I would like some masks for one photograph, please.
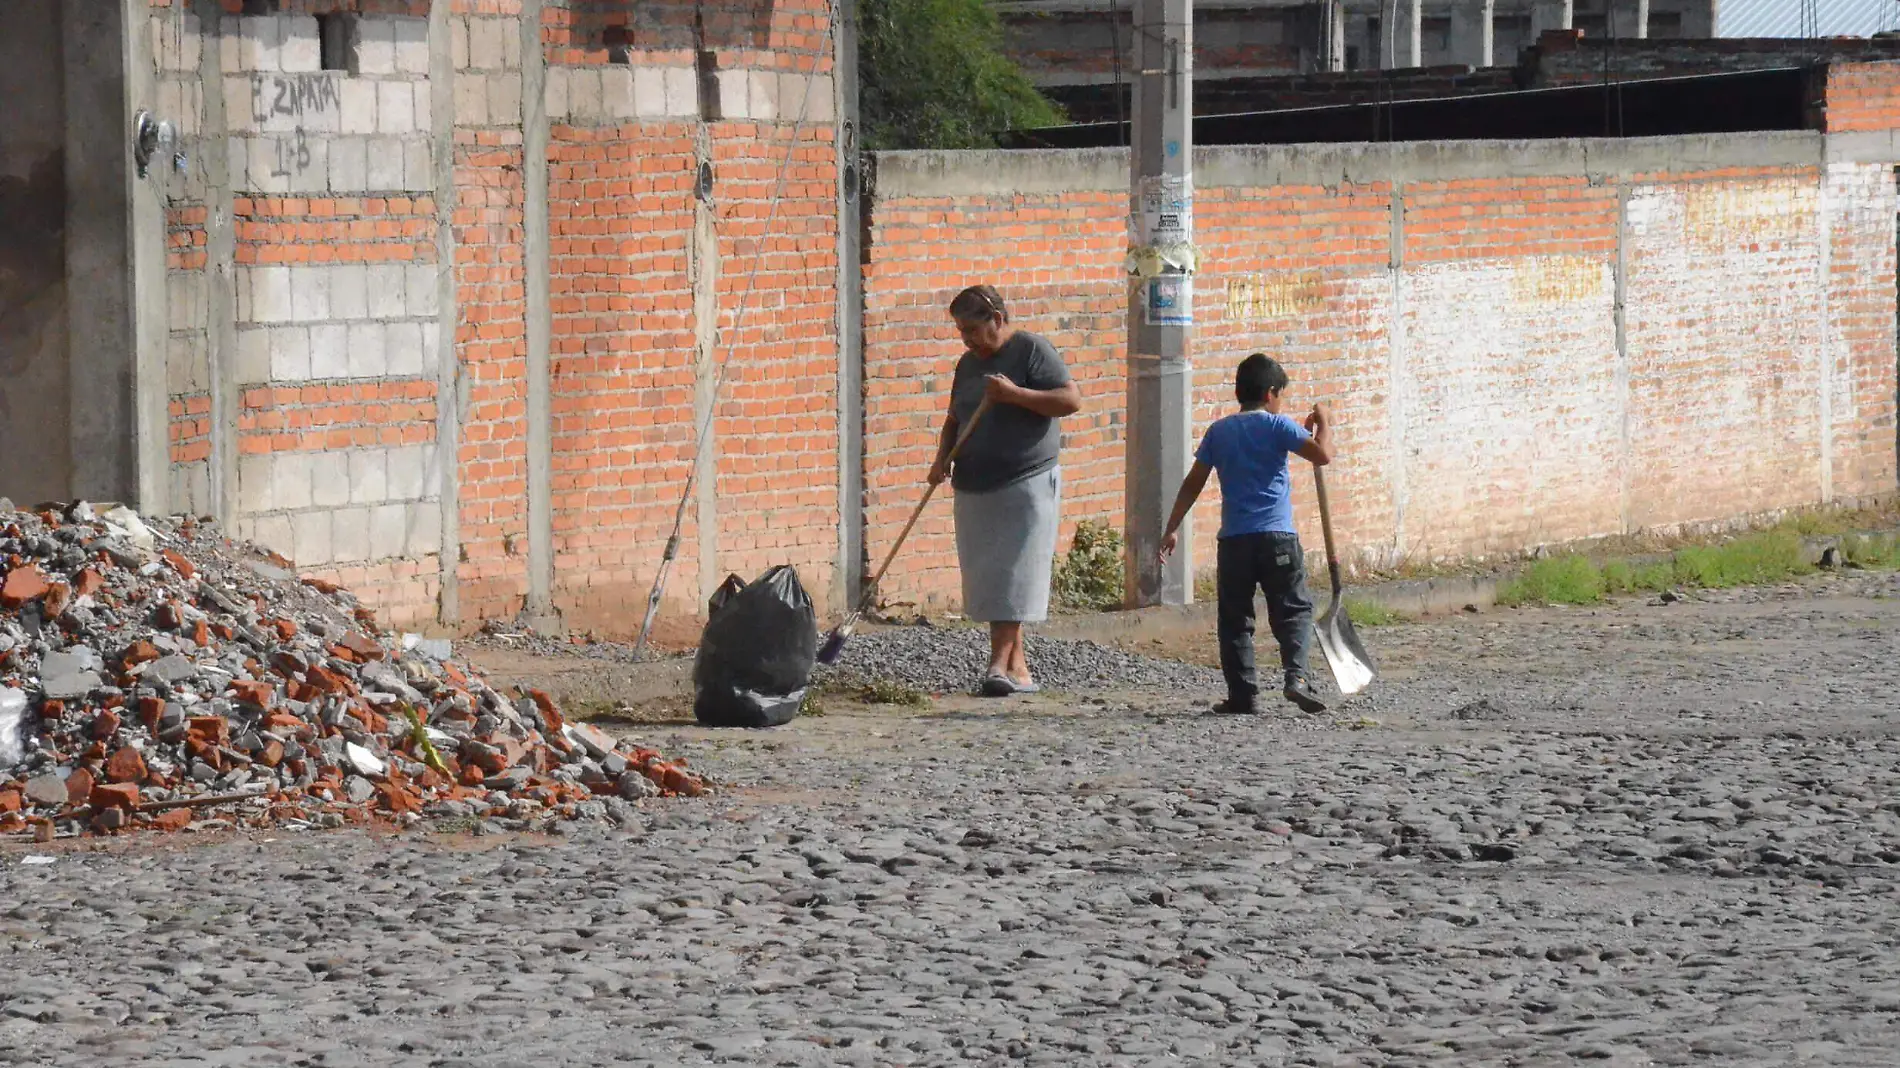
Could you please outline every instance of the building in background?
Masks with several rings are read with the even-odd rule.
[[[1730,38],[1779,38],[1853,36],[1863,37],[1900,29],[1900,4],[1893,0],[1720,0],[1716,22],[1716,36]]]

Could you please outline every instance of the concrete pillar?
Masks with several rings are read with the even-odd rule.
[[[1650,0],[1610,0],[1610,20],[1605,32],[1606,36],[1622,39],[1634,39],[1647,38],[1650,4]]]
[[[68,0],[60,5],[63,61],[65,212],[63,232],[72,402],[70,414],[71,497],[162,510],[169,460],[165,449],[153,454],[153,442],[164,442],[164,425],[148,425],[166,409],[141,398],[145,390],[166,396],[164,329],[164,304],[162,257],[154,274],[151,241],[163,239],[163,216],[152,187],[133,172],[130,149],[135,111],[156,106],[149,50],[149,10],[114,0]],[[153,160],[160,172],[171,164],[168,155]],[[158,301],[141,315],[139,301]],[[151,231],[139,239],[141,225]]]
[[[838,266],[837,283],[839,354],[838,389],[840,538],[834,606],[840,611],[855,607],[861,599],[868,569],[864,537],[863,302],[861,166],[859,147],[859,96],[856,4],[841,4],[836,7],[838,22],[834,35],[836,55],[834,86],[839,175],[838,202]]]
[[[1453,62],[1478,67],[1492,66],[1494,0],[1454,0],[1451,13],[1451,53]]]
[[[1343,0],[1325,0],[1319,6],[1319,70],[1329,72],[1345,71],[1345,39],[1346,15]]]
[[[551,598],[554,578],[551,485],[551,241],[548,193],[550,127],[546,103],[546,64],[542,41],[543,0],[523,0],[520,21],[525,210],[524,214],[525,322],[527,397],[528,581],[527,610],[532,626],[541,633],[558,633],[561,627]]]
[[[1194,594],[1192,522],[1183,524],[1177,551],[1164,566],[1157,553],[1174,497],[1191,464],[1193,379],[1190,361],[1193,275],[1169,271],[1156,278],[1131,278],[1127,358],[1127,432],[1125,440],[1126,596],[1130,607],[1191,603]],[[1138,224],[1137,242],[1172,245],[1192,242],[1192,153],[1193,45],[1191,0],[1136,0],[1132,143],[1131,206]]]
[[[1414,68],[1422,66],[1422,0],[1394,0],[1395,31],[1388,39],[1394,41],[1393,56],[1386,62],[1387,66],[1402,68]]]
[[[457,205],[455,178],[455,95],[454,26],[450,4],[432,3],[428,23],[430,117],[433,157],[438,326],[436,351],[431,355],[437,379],[437,442],[435,462],[438,466],[434,483],[441,490],[438,617],[445,625],[459,622],[460,513],[458,461],[467,382],[463,377],[457,349],[459,318],[454,216]]]
[[[1551,30],[1568,30],[1573,28],[1574,16],[1574,0],[1533,0],[1531,8],[1531,39],[1534,44],[1544,32]]]

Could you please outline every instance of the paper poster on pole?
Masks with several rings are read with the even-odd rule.
[[[1138,181],[1137,243],[1147,245],[1161,245],[1188,242],[1192,228],[1192,192],[1189,179],[1183,176],[1146,176]]]
[[[1145,324],[1151,326],[1186,326],[1192,324],[1192,276],[1171,274],[1149,279],[1146,284],[1146,298],[1143,303]]]

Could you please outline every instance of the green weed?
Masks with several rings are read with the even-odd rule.
[[[1872,536],[1857,535],[1844,538],[1841,544],[1841,553],[1848,565],[1871,570],[1900,570],[1900,536],[1888,534]]]
[[[1119,608],[1124,604],[1124,540],[1120,531],[1101,521],[1085,520],[1078,524],[1070,549],[1057,569],[1052,581],[1053,592],[1058,605],[1066,609],[1084,611],[1101,611]]]
[[[1345,600],[1345,607],[1348,617],[1355,626],[1364,627],[1377,627],[1394,625],[1410,621],[1410,617],[1374,600],[1349,597]]]
[[[1601,568],[1585,557],[1578,555],[1564,555],[1535,561],[1518,576],[1502,586],[1498,594],[1498,603],[1507,606],[1527,604],[1555,604],[1578,605],[1595,603],[1601,600],[1606,590],[1605,576]]]
[[[1701,547],[1686,547],[1676,552],[1674,559],[1674,577],[1677,585],[1706,588],[1720,588],[1777,582],[1809,572],[1813,568],[1803,560],[1801,538],[1792,531],[1781,530],[1748,535],[1720,545]]]

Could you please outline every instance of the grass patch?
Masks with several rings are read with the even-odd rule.
[[[1804,558],[1802,535],[1796,531],[1804,524],[1818,528],[1832,522],[1829,516],[1802,516],[1776,528],[1739,537],[1720,545],[1679,547],[1666,561],[1644,563],[1617,558],[1600,564],[1578,554],[1541,559],[1499,589],[1500,605],[1547,604],[1578,605],[1598,603],[1607,595],[1656,592],[1672,588],[1716,589],[1783,582],[1815,571]],[[1890,535],[1848,535],[1841,540],[1841,556],[1848,566],[1873,570],[1900,570],[1900,537]]]
[[[1843,539],[1841,545],[1842,556],[1849,566],[1873,570],[1900,570],[1900,535],[1889,534],[1874,536],[1854,535]]]
[[[1410,621],[1410,617],[1379,602],[1367,599],[1349,597],[1345,599],[1344,606],[1348,617],[1355,626],[1364,627],[1377,627],[1394,625]]]
[[[1582,555],[1565,555],[1535,561],[1517,577],[1499,589],[1498,604],[1510,606],[1532,603],[1577,605],[1595,603],[1601,600],[1606,590],[1605,577],[1601,568]]]
[[[1101,521],[1085,520],[1078,524],[1071,546],[1052,578],[1053,594],[1058,605],[1065,609],[1083,611],[1103,611],[1122,607],[1124,600],[1124,540],[1120,531]]]
[[[928,707],[931,702],[928,695],[904,685],[886,680],[875,680],[865,684],[853,691],[853,695],[866,704],[899,706],[917,708]]]
[[[1803,560],[1801,536],[1789,530],[1777,530],[1742,537],[1721,545],[1704,547],[1687,547],[1677,551],[1674,558],[1674,573],[1677,585],[1706,588],[1723,588],[1780,581],[1809,572],[1813,569]]]

